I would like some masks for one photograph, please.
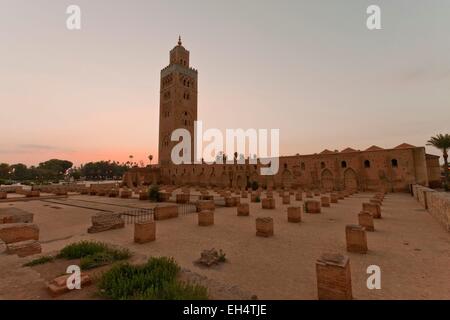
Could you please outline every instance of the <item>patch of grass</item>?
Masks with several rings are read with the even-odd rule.
[[[90,241],[81,241],[79,242],[70,244],[63,248],[60,252],[57,257],[67,259],[79,259],[101,252],[107,251],[109,247],[105,244],[100,242]]]
[[[91,241],[83,241],[71,244],[63,248],[60,252],[57,257],[67,259],[80,259],[80,269],[85,270],[90,269],[109,264],[116,261],[128,259],[131,255],[130,251],[127,249],[119,249],[113,248],[104,243]]]
[[[55,257],[51,256],[42,256],[44,257],[37,258],[23,265],[25,267],[30,267],[43,264],[54,261]]]
[[[107,251],[103,251],[94,253],[94,254],[83,257],[80,260],[80,267],[82,270],[86,270],[106,265],[116,261],[128,259],[131,255],[127,249],[108,249]]]
[[[127,300],[194,300],[206,300],[208,297],[206,287],[191,284],[178,281],[177,278],[180,268],[172,258],[161,257],[159,258],[150,258],[148,262],[144,265],[134,266],[127,263],[114,266],[108,271],[104,273],[99,281],[99,288],[102,295],[110,299]]]

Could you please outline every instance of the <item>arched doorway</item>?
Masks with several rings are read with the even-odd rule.
[[[285,169],[282,174],[282,187],[286,188],[284,189],[289,189],[292,185],[293,180],[293,176],[291,172],[287,169]]]
[[[357,178],[356,174],[354,170],[350,168],[349,168],[345,170],[344,175],[344,188],[350,190],[356,190],[358,189],[358,185]]]
[[[322,187],[326,192],[330,192],[333,191],[334,187],[334,181],[333,176],[330,170],[326,169],[322,171],[321,177],[321,181]]]

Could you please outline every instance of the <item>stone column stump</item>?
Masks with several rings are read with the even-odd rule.
[[[358,222],[360,226],[364,227],[366,231],[368,231],[372,232],[375,230],[374,227],[373,217],[369,212],[365,212],[363,211],[358,214]]]
[[[205,210],[198,213],[198,225],[201,226],[210,226],[214,224],[214,213],[213,211]]]
[[[264,217],[262,218],[256,218],[256,236],[265,237],[269,237],[274,235],[274,228],[273,219],[269,217]]]
[[[156,240],[156,225],[155,221],[140,221],[135,223],[134,228],[134,242],[137,243],[142,244]]]
[[[330,198],[327,196],[322,196],[321,199],[321,206],[324,207],[330,207]]]
[[[381,219],[381,209],[379,205],[371,203],[363,203],[362,206],[362,211],[364,211],[368,212],[372,215],[374,219]]]
[[[275,199],[271,198],[264,198],[266,199],[262,199],[262,209],[275,209]]]
[[[287,211],[288,221],[289,222],[296,223],[301,222],[302,214],[302,207],[288,207]]]
[[[321,213],[321,204],[319,201],[315,200],[307,200],[305,203],[305,205],[306,213],[310,213],[315,214]]]
[[[285,194],[282,198],[282,203],[285,204],[290,204],[290,196],[289,194]]]
[[[347,225],[345,229],[346,235],[346,239],[347,251],[350,252],[359,253],[363,254],[367,253],[368,248],[367,247],[367,240],[366,233],[364,227],[357,225]]]
[[[323,254],[316,262],[316,271],[318,295],[318,300],[352,300],[352,290],[350,266],[348,257],[338,254]]]
[[[237,207],[237,216],[249,216],[249,204],[247,203],[239,203]]]

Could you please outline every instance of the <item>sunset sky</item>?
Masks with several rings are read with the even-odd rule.
[[[175,46],[180,33],[184,46],[191,52],[191,66],[199,70],[199,118],[207,128],[279,128],[281,155],[305,154],[350,147],[361,150],[373,145],[389,148],[405,142],[422,147],[431,135],[450,132],[450,0],[397,0],[293,1],[231,0],[226,1],[78,0],[0,0],[0,162],[34,164],[53,158],[67,159],[77,164],[98,160],[127,161],[129,156],[148,162],[147,155],[152,154],[157,162],[160,70],[169,63],[169,50]],[[69,32],[66,27],[66,7],[71,4],[80,5],[82,12],[82,30]],[[380,5],[382,12],[382,30],[370,31],[366,28],[366,7],[371,4]],[[428,153],[439,154],[436,149],[427,146]]]

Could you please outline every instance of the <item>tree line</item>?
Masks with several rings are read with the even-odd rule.
[[[126,171],[136,164],[131,162],[121,163],[114,161],[103,161],[91,162],[78,166],[74,166],[72,162],[67,160],[52,159],[41,163],[36,166],[27,166],[22,163],[12,164],[0,163],[0,184],[11,184],[17,182],[43,183],[58,182],[63,179],[72,178],[75,180],[85,179],[86,180],[103,180],[120,179]]]

